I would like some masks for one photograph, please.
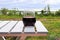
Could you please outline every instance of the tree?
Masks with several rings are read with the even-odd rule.
[[[41,10],[41,14],[43,15],[44,14],[44,10]]]
[[[47,7],[47,12],[50,16],[51,13],[50,10],[50,6],[48,4]]]
[[[19,11],[19,16],[21,16],[21,12],[23,11]]]
[[[13,14],[12,10],[9,10],[9,12],[8,16],[14,15]]]
[[[38,15],[37,11],[35,11],[35,15]]]
[[[14,15],[16,14],[16,8],[15,8],[12,10]]]
[[[8,9],[4,8],[3,7],[1,11],[2,13],[2,14],[6,15],[8,11]]]
[[[40,16],[43,16],[45,12],[44,10],[39,11],[41,12]]]
[[[56,10],[56,15],[59,16],[60,16],[60,10],[58,10],[57,12]]]

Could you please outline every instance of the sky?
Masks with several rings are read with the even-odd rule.
[[[49,5],[51,10],[56,10],[60,9],[60,0],[0,0],[0,8],[6,8],[10,9],[14,8],[23,9],[40,9],[40,10],[45,8],[45,6],[46,8],[49,3]]]

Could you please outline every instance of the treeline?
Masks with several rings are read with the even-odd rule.
[[[60,10],[56,11],[47,11],[41,10],[40,13],[36,12],[34,13],[39,16],[39,15],[42,16],[60,16]]]
[[[0,15],[9,15],[7,16],[16,15],[21,15],[21,12],[18,10],[15,9],[17,8],[10,10],[6,8],[1,8],[0,13]]]
[[[47,7],[46,7],[42,10],[41,10],[39,15],[36,11],[36,15],[45,16],[60,16],[60,9],[56,10],[57,11],[52,11],[50,10],[50,6],[48,4]]]
[[[54,11],[50,11],[50,7],[48,6],[46,11],[46,8],[42,10],[38,11],[35,11],[36,16],[37,15],[44,16],[60,16],[60,10]],[[15,15],[19,15],[19,16],[23,14],[21,12],[23,11],[19,11],[17,8],[17,11],[15,7],[13,10],[5,9],[7,8],[1,8],[0,11],[0,15],[9,15],[7,16]]]

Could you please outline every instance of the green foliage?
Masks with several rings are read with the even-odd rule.
[[[5,36],[6,40],[16,40],[17,37],[6,37]]]
[[[27,40],[47,40],[47,36],[34,36],[30,37],[30,36],[25,39]]]
[[[15,16],[16,13],[16,10],[12,10],[12,12]]]
[[[51,13],[51,16],[55,16],[57,14]]]
[[[0,20],[18,20],[16,19],[21,20],[22,18],[22,16],[14,15],[9,15],[11,16],[5,15],[0,15]]]
[[[51,14],[50,10],[50,6],[48,4],[47,7],[48,11],[47,9],[49,16]]]
[[[56,36],[52,35],[49,35],[48,38],[48,40],[56,40]]]
[[[58,10],[57,12],[56,10],[56,15],[59,16],[60,16],[60,10]]]
[[[41,10],[41,14],[43,15],[44,14],[44,10]]]
[[[13,15],[13,13],[10,9],[8,15],[9,16]]]
[[[47,16],[51,15],[50,7],[51,6],[47,5],[47,9],[45,6],[44,10],[41,10],[41,14],[39,15],[43,16]]]
[[[19,13],[19,16],[21,16],[21,10]]]
[[[38,11],[35,11],[35,14],[41,17],[46,16],[60,16],[60,10],[56,11],[54,12],[56,13],[52,13],[52,11],[50,11],[50,6],[48,4],[47,9],[45,7],[45,9],[40,11],[41,13],[42,14],[37,14]],[[2,8],[0,11],[1,11],[3,15],[9,15],[7,16],[14,15],[19,15],[20,16],[21,15],[21,11],[15,9],[17,8],[12,9],[14,10],[5,9],[7,8]],[[18,12],[18,13],[17,14],[17,12]]]
[[[8,10],[9,9],[3,8],[1,10],[2,14],[6,15]]]

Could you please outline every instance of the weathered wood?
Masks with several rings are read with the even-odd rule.
[[[23,36],[25,35],[21,36],[20,40],[25,40],[27,36]]]
[[[14,36],[18,36],[19,37],[21,36],[20,40],[25,40],[25,39],[27,36],[47,36],[48,35],[48,30],[43,25],[40,21],[36,21],[35,25],[37,32],[36,32],[34,27],[26,27],[24,28],[24,25],[22,21],[8,21],[8,22],[4,22],[3,21],[0,23],[0,27],[2,27],[2,28],[0,28],[0,36],[13,36],[14,37]],[[9,22],[9,23],[8,22]],[[8,23],[8,24],[7,23]],[[3,27],[2,26],[3,26]],[[24,31],[23,31],[24,30]]]
[[[38,33],[32,34],[24,34],[26,33],[21,34],[17,33],[19,34],[13,34],[9,33],[11,34],[7,33],[9,34],[0,34],[0,36],[23,36],[21,35],[30,36],[47,36],[48,34],[49,33],[44,33],[36,34]]]
[[[6,25],[1,29],[0,28],[0,33],[11,33],[9,32],[11,28],[15,25],[17,21],[12,21]]]
[[[0,29],[5,26],[5,25],[9,23],[9,21],[2,21],[0,24]]]
[[[24,25],[22,21],[19,21],[10,33],[22,33]]]
[[[40,21],[36,21],[35,26],[38,34],[39,33],[48,33],[48,31],[45,27]]]
[[[33,26],[27,26],[26,28],[25,26],[24,33],[29,34],[34,34],[35,32],[35,30]]]

